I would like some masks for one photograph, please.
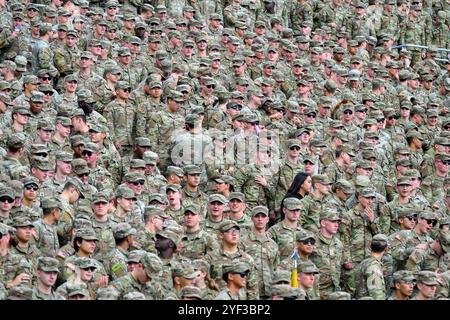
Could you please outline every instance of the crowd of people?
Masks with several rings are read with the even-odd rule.
[[[302,300],[430,300],[450,298],[450,182],[448,175],[450,160],[450,80],[449,37],[450,1],[433,0],[37,0],[0,0],[0,299],[66,300],[209,300],[297,299]]]

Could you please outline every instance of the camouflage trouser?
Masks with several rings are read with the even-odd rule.
[[[345,291],[349,293],[353,296],[355,292],[355,277],[354,279],[355,273],[354,275],[355,269],[355,262],[353,265],[353,269],[349,270],[347,270],[344,268],[342,268],[341,273],[341,288]]]

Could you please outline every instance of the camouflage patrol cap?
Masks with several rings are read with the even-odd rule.
[[[159,274],[162,270],[163,266],[163,264],[161,260],[157,255],[152,253],[147,252],[142,255],[142,256],[140,260],[144,267],[146,272],[149,277],[152,277]]]
[[[136,291],[126,293],[123,297],[122,300],[147,300],[147,299],[143,293]]]
[[[130,224],[126,223],[119,223],[115,225],[112,228],[113,235],[115,239],[122,239],[130,235],[135,235],[136,233],[136,229],[132,228]]]
[[[86,227],[84,228],[80,228],[76,230],[75,237],[78,237],[85,240],[93,240],[97,241],[99,240],[93,228],[91,227]]]
[[[316,274],[319,273],[319,269],[314,265],[314,263],[309,260],[305,260],[307,261],[302,261],[298,263],[297,267],[297,271],[300,273],[312,274]]]
[[[37,270],[41,270],[45,272],[58,272],[59,274],[58,264],[59,266],[58,260],[54,259],[56,258],[48,257],[42,257],[42,256],[38,258],[37,265]]]
[[[439,136],[435,138],[434,143],[435,145],[450,146],[450,139],[445,137],[444,137]]]
[[[97,265],[94,259],[87,257],[79,257],[74,260],[74,265],[80,268],[80,269],[84,269],[94,267],[92,268],[97,268]]]
[[[240,227],[236,221],[232,220],[224,220],[219,226],[219,231],[221,232],[225,232],[233,228],[240,230]]]
[[[419,212],[419,218],[422,219],[436,219],[436,215],[432,211],[426,210],[424,210]]]
[[[37,102],[44,103],[44,94],[42,92],[38,91],[32,91],[31,96],[30,98],[31,102]]]
[[[154,193],[150,194],[148,199],[148,203],[153,203],[151,202],[156,201],[161,204],[167,204],[167,199],[165,194],[159,193]]]
[[[376,196],[376,195],[375,191],[371,188],[366,187],[357,192],[359,195],[365,198],[375,198]]]
[[[166,170],[167,175],[169,175],[174,174],[181,178],[184,176],[184,172],[183,169],[175,166],[168,166]]]
[[[190,212],[196,215],[199,215],[200,213],[200,207],[198,205],[191,203],[193,204],[188,204],[188,205],[184,207],[183,212],[184,216],[187,212]]]
[[[161,218],[165,219],[169,217],[165,211],[161,208],[156,206],[146,206],[144,212],[144,217],[157,216],[161,217]]]
[[[194,165],[186,165],[183,169],[185,175],[194,175],[201,174],[201,170],[198,166]]]
[[[197,272],[191,265],[185,264],[178,264],[172,271],[172,277],[181,277],[187,279],[194,279],[200,274],[198,270]]]
[[[10,148],[19,148],[24,146],[25,142],[23,135],[19,134],[14,134],[10,136],[7,141],[7,147]],[[14,114],[14,110],[13,108],[13,112]]]
[[[287,270],[279,269],[277,269],[273,271],[272,281],[271,283],[272,285],[285,284],[289,284],[290,286],[291,280],[291,272]]]
[[[142,260],[141,259],[146,252],[147,251],[141,250],[132,250],[134,251],[130,251],[128,255],[127,263],[138,263]]]
[[[377,243],[383,245],[389,245],[389,241],[387,236],[384,234],[379,233],[374,236],[373,237],[371,242],[372,244]]]
[[[127,48],[119,48],[121,49],[117,50],[117,55],[120,57],[127,56],[131,56],[131,53],[129,49]]]
[[[32,168],[36,168],[43,171],[50,171],[54,169],[54,167],[48,158],[41,157],[37,156],[35,156],[31,159],[30,164]]]
[[[92,142],[89,142],[85,144],[84,145],[83,151],[88,151],[93,153],[97,153],[99,152],[99,148],[97,144]]]
[[[202,292],[200,288],[193,286],[186,286],[182,288],[180,292],[180,296],[183,298],[195,298],[199,300],[202,300]]]
[[[7,301],[8,300],[33,300],[33,289],[25,285],[18,285],[11,287],[8,291]]]
[[[435,272],[431,271],[421,271],[415,274],[417,281],[417,283],[423,283],[423,284],[432,286],[437,285],[439,284],[437,280],[437,277]]]
[[[443,153],[436,153],[434,157],[435,162],[436,160],[443,161],[450,161],[450,155]]]
[[[247,263],[243,262],[238,262],[236,263],[222,266],[222,272],[223,274],[230,273],[247,273],[251,270],[250,269]]]
[[[302,229],[304,230],[297,231],[295,235],[296,237],[296,241],[303,241],[308,239],[312,239],[316,240],[316,238],[313,232],[306,230]]]
[[[221,203],[222,204],[227,204],[228,202],[226,198],[223,195],[219,194],[211,194],[208,198],[208,203],[217,202]]]
[[[176,233],[176,232],[168,228],[165,228],[157,233],[157,236],[165,238],[171,240],[178,248],[178,246],[181,242],[181,235]]]
[[[393,275],[393,288],[395,284],[396,283],[400,282],[400,281],[409,283],[411,282],[415,282],[416,279],[412,271],[406,270],[399,270],[401,271],[396,271]]]
[[[130,168],[138,168],[145,169],[146,167],[146,162],[144,160],[140,159],[132,159],[130,162]],[[145,179],[144,175],[142,175],[138,178],[141,179]],[[139,179],[137,178],[134,179],[136,180],[128,180],[131,181],[135,181]]]
[[[240,200],[242,202],[246,201],[245,200],[245,195],[243,193],[239,192],[234,192],[230,193],[228,200],[230,201],[234,199]]]
[[[406,177],[407,176],[403,177],[398,177],[397,180],[397,185],[411,185],[411,181],[410,177]]]
[[[97,294],[96,299],[99,300],[118,300],[120,293],[113,287],[106,287],[104,288],[100,288],[97,290]]]
[[[313,175],[312,178],[313,185],[315,183],[325,184],[323,185],[329,185],[333,183],[329,178],[327,175]]]
[[[286,209],[291,210],[299,210],[303,207],[301,202],[299,199],[291,197],[287,198],[286,197],[283,201],[283,205]]]
[[[116,191],[115,196],[117,198],[131,199],[136,200],[136,198],[133,190],[125,186],[119,186]]]
[[[73,160],[73,154],[68,152],[62,151],[60,151],[55,154],[55,159],[58,161],[68,162],[72,162]]]
[[[81,159],[73,159],[72,162],[72,166],[73,170],[76,175],[89,174],[90,171],[86,161],[85,160],[80,158]]]
[[[133,172],[129,172],[123,177],[123,181],[129,182],[144,181],[145,181],[145,177],[144,174],[137,171]],[[143,160],[139,159],[132,159],[141,162],[141,163],[140,167],[138,164],[137,168],[145,168],[145,163]],[[131,169],[131,165],[130,163],[130,167]]]
[[[95,194],[94,194],[92,198],[92,202],[93,204],[102,203],[109,203],[110,199],[108,194],[104,192],[99,192]]]
[[[269,211],[267,207],[263,206],[257,206],[253,207],[251,214],[252,217],[256,216],[258,214],[262,214],[266,216],[269,216]]]
[[[30,218],[26,216],[18,215],[14,217],[12,222],[12,226],[16,228],[19,227],[26,227],[30,226],[34,228],[34,226]]]
[[[71,297],[76,295],[80,295],[85,297],[89,297],[89,291],[87,290],[87,286],[85,283],[81,282],[82,283],[72,283],[68,284],[66,288],[67,290],[67,297]]]
[[[92,93],[89,89],[81,89],[77,91],[77,97],[79,102],[83,101],[87,103],[93,103],[95,102],[93,98]]]
[[[300,295],[300,291],[299,288],[294,288],[287,284],[277,284],[271,286],[270,291],[272,297],[276,296],[284,298],[296,298]]]

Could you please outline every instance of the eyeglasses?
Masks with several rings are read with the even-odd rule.
[[[89,173],[81,173],[83,174],[78,174],[79,179],[80,178],[89,176]]]
[[[294,150],[299,151],[300,149],[301,148],[297,146],[294,146],[290,147],[290,150]]]
[[[86,271],[94,272],[96,269],[95,267],[89,267],[87,268],[81,268]]]
[[[423,219],[426,220],[428,225],[432,225],[433,227],[436,226],[437,222],[437,220],[433,219]],[[0,200],[1,202],[1,197]]]
[[[4,202],[2,203],[6,202],[10,203],[10,204],[14,202],[14,199],[6,196],[4,197],[0,197],[0,202]]]
[[[40,188],[36,185],[34,184],[28,184],[30,185],[25,185],[25,189],[30,190],[36,191]]]
[[[314,245],[316,241],[314,239],[310,238],[309,239],[298,241],[305,245],[312,244],[310,245]]]
[[[212,89],[216,88],[215,87],[215,85],[207,85],[205,86],[209,89],[213,88]]]
[[[52,80],[52,77],[48,76],[43,77],[39,78],[42,80],[48,80],[46,81]]]
[[[353,114],[353,111],[344,111],[345,116],[346,115],[350,115]]]
[[[92,156],[93,153],[90,151],[83,151],[82,154],[84,156],[88,156],[88,157]]]
[[[137,181],[133,181],[132,183],[134,186],[143,185],[145,184],[145,181],[143,180],[139,180]]]
[[[46,95],[53,96],[53,92],[51,91],[47,91],[42,93],[44,93],[44,95]]]

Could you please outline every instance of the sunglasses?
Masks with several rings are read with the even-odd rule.
[[[88,156],[88,157],[92,156],[92,152],[90,151],[83,151],[82,154],[84,156]]]
[[[417,214],[413,214],[415,215],[407,216],[405,217],[411,221],[417,221]]]
[[[79,174],[78,177],[81,178],[87,176],[89,176],[89,173],[81,173],[83,174]]]
[[[117,7],[115,7],[111,6],[113,7],[109,7],[107,8],[112,10],[114,9],[117,9]]]
[[[37,12],[38,10],[34,8],[30,8],[26,10],[31,11]]]
[[[36,153],[33,155],[37,156],[42,157],[46,157],[49,155],[47,153],[43,152],[41,153]]]
[[[237,105],[236,106],[232,106],[231,109],[238,110],[238,111],[242,110],[242,107]]]
[[[127,93],[131,92],[131,89],[130,88],[121,89],[125,92],[129,92]]]
[[[358,110],[355,112],[366,113],[369,111],[366,109],[361,109],[363,110]]]
[[[72,81],[68,81],[68,83],[73,84],[77,84],[77,81],[75,80],[70,80]]]
[[[296,146],[292,146],[294,147],[290,147],[290,150],[294,150],[299,151],[300,149],[300,147]]]
[[[305,116],[308,116],[306,117],[312,118],[316,118],[316,115],[312,114],[309,114]]]
[[[446,165],[450,165],[450,161],[446,160],[442,160],[442,164]]]
[[[44,93],[44,95],[46,95],[53,96],[53,92],[51,91],[47,91],[42,93]]]
[[[345,111],[344,114],[346,115],[350,115],[354,113],[351,111]]]
[[[302,244],[307,245],[309,244],[314,245],[316,241],[314,239],[310,238],[311,239],[302,240],[300,241]]]
[[[40,188],[36,185],[34,184],[28,184],[30,185],[25,185],[25,189],[30,190],[36,191]]]
[[[388,120],[391,120],[396,119],[397,121],[398,117],[399,116],[390,116],[389,115]]]
[[[17,21],[23,21],[22,18],[15,18],[12,20]]]
[[[215,85],[207,85],[205,86],[209,89],[213,88],[212,89],[216,88],[215,87]]]
[[[433,227],[436,226],[437,222],[437,220],[433,219],[423,219],[426,220],[428,225],[432,225]],[[0,200],[1,202],[1,197]]]
[[[52,80],[52,77],[48,76],[44,76],[46,77],[42,77],[39,79],[44,80]]]
[[[239,276],[243,278],[247,277],[248,274],[246,272],[244,273],[234,273],[232,274],[241,275]]]
[[[88,271],[94,272],[96,269],[95,267],[89,267],[87,268],[82,268],[83,270]]]
[[[145,184],[145,181],[143,180],[139,180],[137,181],[133,181],[132,183],[134,186],[143,185]]]
[[[117,32],[117,30],[115,29],[108,29],[107,32],[112,32],[110,33]]]
[[[402,107],[399,109],[404,110],[411,110],[408,108]]]
[[[378,119],[377,122],[380,123],[384,122],[385,120],[385,118],[381,118],[383,119]]]
[[[0,197],[0,202],[4,202],[2,203],[6,202],[10,203],[10,204],[14,202],[14,199],[9,197]]]

